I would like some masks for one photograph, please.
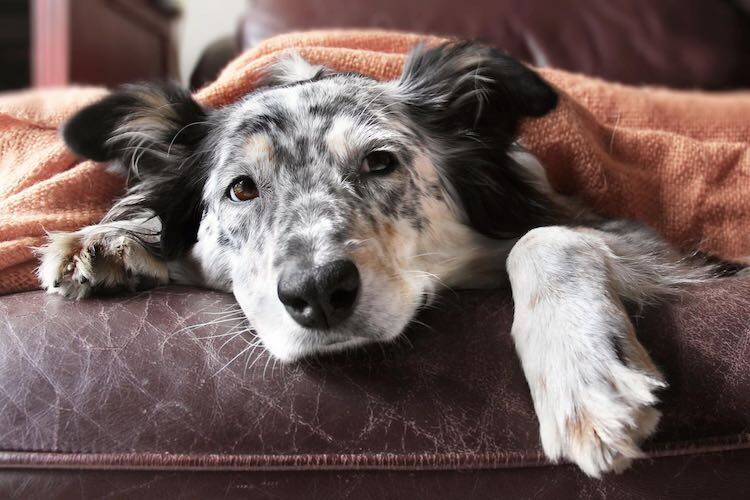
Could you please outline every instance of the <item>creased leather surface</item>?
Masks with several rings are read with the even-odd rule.
[[[235,320],[189,329],[184,327],[214,321],[234,303],[229,295],[174,287],[123,297],[72,303],[38,292],[0,297],[0,449],[8,452],[54,452],[127,455],[122,463],[143,453],[161,454],[180,454],[198,458],[207,454],[226,454],[246,461],[241,468],[464,468],[530,465],[541,462],[536,421],[523,376],[511,342],[512,303],[507,292],[465,292],[445,295],[438,310],[426,311],[403,343],[291,366],[275,365],[258,349],[249,363],[239,354],[251,338],[224,336],[235,324]],[[750,415],[750,280],[727,279],[694,289],[679,302],[646,312],[638,319],[640,336],[672,384],[663,395],[664,424],[649,448],[656,455],[692,453],[704,446],[747,447]],[[13,453],[0,456],[5,465],[13,465]],[[211,468],[210,459],[198,466]]]
[[[423,327],[410,336],[413,348],[404,343],[382,351],[379,347],[366,352],[292,367],[273,366],[259,349],[260,360],[246,370],[242,356],[226,366],[248,343],[242,338],[217,337],[234,327],[234,321],[180,332],[181,328],[218,319],[216,312],[233,304],[231,297],[216,293],[174,288],[125,298],[70,303],[39,293],[19,294],[1,298],[0,313],[7,318],[2,327],[0,368],[3,439],[2,449],[96,452],[246,453],[263,454],[351,453],[374,451],[390,453],[427,452],[519,452],[536,443],[536,431],[529,399],[508,333],[511,304],[502,294],[483,301],[484,294],[462,294],[460,301],[446,300],[444,311],[433,313],[435,325],[454,317],[450,327],[439,332]],[[493,342],[467,333],[476,328],[491,334]]]

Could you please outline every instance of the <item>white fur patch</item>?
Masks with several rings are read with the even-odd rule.
[[[507,265],[513,291],[515,311],[512,333],[539,419],[542,444],[546,455],[554,461],[564,457],[574,462],[587,474],[598,478],[603,472],[621,470],[641,454],[638,444],[655,430],[661,413],[653,407],[657,401],[655,391],[665,386],[662,378],[635,337],[632,325],[619,298],[614,294],[606,270],[611,255],[601,239],[563,227],[548,227],[531,230],[512,248]],[[620,355],[614,345],[620,345]]]
[[[329,150],[335,155],[342,158],[346,157],[354,142],[355,127],[357,126],[355,120],[351,117],[343,115],[336,118],[329,131],[325,139]]]
[[[255,134],[247,140],[245,147],[245,153],[246,151],[248,161],[262,162],[263,161],[269,161],[273,150],[273,145],[269,137],[265,134]]]
[[[311,64],[304,59],[296,52],[291,52],[278,60],[272,67],[270,71],[273,83],[282,85],[312,79],[324,66]]]

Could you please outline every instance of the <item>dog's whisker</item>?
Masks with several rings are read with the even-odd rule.
[[[435,328],[432,326],[426,323],[415,318],[411,320],[414,324],[419,325],[433,332],[436,332]],[[406,337],[403,335],[399,336],[402,337]]]
[[[238,314],[242,314],[243,312],[241,308],[236,308],[232,309],[227,309],[220,311],[212,311],[206,312],[203,314],[210,315],[216,315],[231,314],[233,315]]]
[[[219,338],[228,337],[226,336],[236,335],[238,328],[242,330],[240,334],[244,333],[244,328],[239,328],[242,326],[240,325],[234,327],[230,330],[224,333],[206,336],[195,336],[196,340],[209,340]]]
[[[214,320],[197,324],[187,325],[172,332],[164,338],[160,344],[162,349],[172,338],[182,333],[190,332],[203,327],[208,327],[221,324],[228,322],[236,322],[239,324],[234,327],[242,325],[242,318],[227,318],[221,317]]]
[[[264,356],[265,352],[262,348],[260,351],[258,351],[253,361],[250,365],[248,369],[252,369],[255,364]]]
[[[265,380],[266,375],[266,371],[272,358],[272,356],[267,356],[267,358],[262,374],[262,380]]]
[[[232,358],[216,372],[212,375],[212,378],[216,376],[229,366],[237,359],[247,352],[250,348],[250,346],[246,347],[242,350],[236,355]]]
[[[226,345],[236,338],[242,334],[242,332],[238,332],[223,342],[221,346],[216,350],[217,353],[221,351]]]
[[[180,333],[184,331],[193,330],[200,328],[205,327],[213,326],[230,322],[241,322],[242,319],[233,317],[225,318],[221,317],[210,321],[197,324],[189,325],[177,331],[176,333]]]
[[[243,372],[243,378],[246,378],[247,374],[248,368],[249,363],[257,349],[262,346],[262,342],[257,342],[252,345],[252,348],[246,357],[245,366]]]

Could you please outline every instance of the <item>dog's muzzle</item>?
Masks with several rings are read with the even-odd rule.
[[[302,327],[317,329],[328,329],[337,325],[350,316],[354,308],[361,284],[359,271],[353,261],[341,259],[316,267],[306,267],[297,263],[288,265],[281,273],[277,288],[278,296],[291,317]]]

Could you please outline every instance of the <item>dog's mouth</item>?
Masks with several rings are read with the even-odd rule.
[[[349,350],[369,344],[380,342],[384,339],[383,335],[377,332],[372,331],[368,328],[359,327],[353,324],[349,327],[344,327],[337,331],[322,330],[298,332],[296,333],[304,339],[302,351],[305,352],[299,357],[312,356],[323,353],[332,353]]]
[[[322,345],[318,348],[318,352],[323,353],[333,353],[347,350],[357,348],[376,341],[376,339],[358,336],[348,337],[350,338],[338,339],[333,339],[325,340]]]
[[[263,338],[263,344],[272,355],[282,361],[291,363],[307,358],[313,358],[318,356],[338,353],[358,349],[364,346],[378,342],[382,340],[379,336],[349,335],[343,334],[332,336],[331,332],[300,331],[296,332],[288,332],[283,335],[288,339],[296,339],[289,343],[277,344],[275,335]]]
[[[364,337],[355,336],[350,338],[338,339],[330,339],[323,341],[323,347],[330,348],[345,347],[348,345],[356,344],[364,342],[373,341]]]

